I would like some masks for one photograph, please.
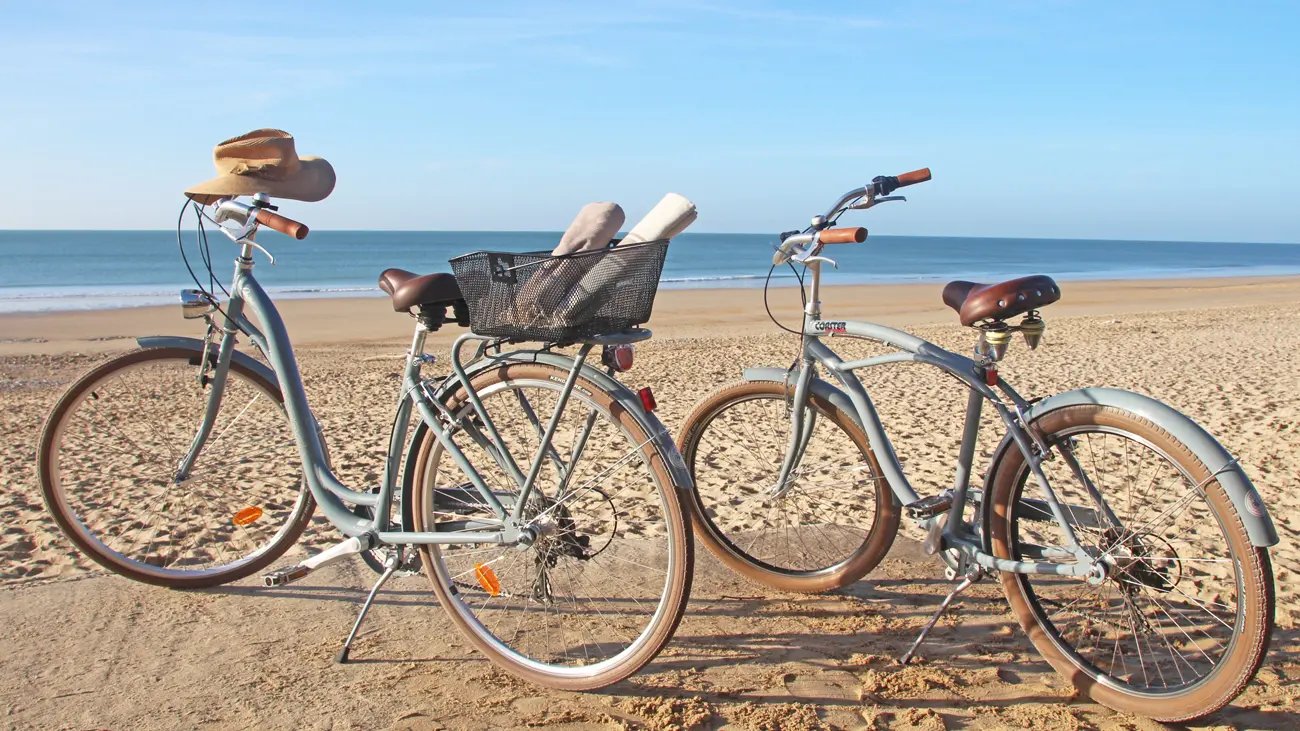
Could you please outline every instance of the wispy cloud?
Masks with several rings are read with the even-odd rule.
[[[795,29],[810,32],[816,32],[838,27],[863,28],[876,28],[886,26],[885,21],[877,18],[854,15],[831,15],[779,9],[769,9],[757,8],[749,4],[739,5],[691,4],[686,6],[703,12],[735,19],[783,24],[787,29],[793,24],[800,27]]]

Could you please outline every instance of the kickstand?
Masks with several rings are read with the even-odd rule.
[[[342,648],[335,656],[335,662],[341,664],[347,663],[349,659],[350,648],[379,591],[394,573],[401,564],[400,557],[401,551],[392,551],[385,563],[385,569],[370,592],[362,607],[353,627]]]
[[[900,664],[905,665],[909,663],[922,643],[947,609],[956,596],[967,589],[983,577],[983,572],[977,571],[966,576],[944,599],[935,613],[922,630],[908,651],[900,660]]]

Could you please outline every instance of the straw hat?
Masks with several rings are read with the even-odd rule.
[[[317,157],[298,157],[292,135],[277,129],[260,129],[221,142],[214,148],[214,164],[218,173],[217,177],[194,186],[185,191],[188,197],[205,206],[222,198],[263,193],[274,198],[284,198],[312,202],[319,201],[330,195],[336,180],[333,168],[325,159]]]

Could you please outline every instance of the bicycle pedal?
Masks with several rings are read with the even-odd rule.
[[[943,513],[950,509],[953,503],[953,496],[946,492],[938,495],[930,496],[905,505],[904,509],[909,517],[915,520],[927,520]]]
[[[300,564],[280,569],[269,572],[263,575],[264,585],[268,587],[274,587],[285,586],[306,576],[311,572],[310,568]]]

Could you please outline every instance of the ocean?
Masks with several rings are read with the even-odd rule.
[[[824,254],[838,261],[839,270],[825,269],[824,284],[936,282],[963,279],[990,282],[1038,272],[1063,280],[1136,279],[1300,274],[1300,244],[1277,244],[897,236],[872,236],[865,244],[828,247]],[[175,231],[0,231],[0,313],[132,307],[175,303],[179,288],[194,286],[179,252]],[[449,258],[477,250],[522,251],[550,250],[559,239],[559,232],[319,231],[301,242],[267,231],[260,242],[277,257],[274,267],[259,253],[257,277],[277,298],[382,296],[375,283],[381,270],[393,266],[421,273],[450,270]],[[660,288],[761,287],[769,269],[775,234],[684,234],[672,241]],[[208,232],[217,280],[229,285],[236,247],[218,232]],[[207,273],[201,267],[194,231],[183,233],[189,261],[207,286]],[[773,286],[795,285],[793,275],[788,268],[775,272]]]

